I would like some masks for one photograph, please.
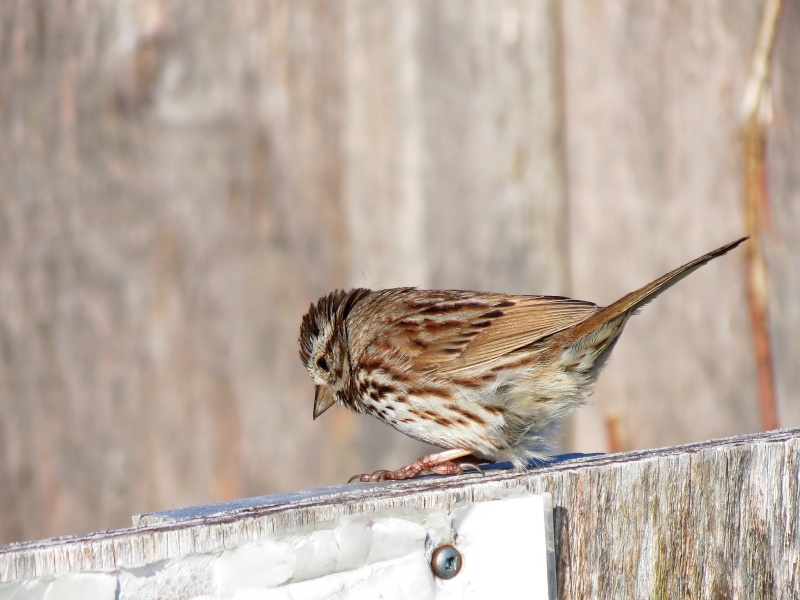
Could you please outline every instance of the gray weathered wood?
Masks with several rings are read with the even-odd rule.
[[[328,484],[362,471],[402,465],[424,449],[378,422],[334,409],[312,423],[310,382],[295,354],[298,323],[309,302],[336,287],[410,285],[566,294],[608,302],[683,261],[740,234],[738,112],[758,21],[759,1],[591,0],[293,0],[177,0],[40,2],[0,1],[0,457],[0,542],[123,526],[131,513]],[[691,277],[637,316],[624,335],[573,438],[582,452],[604,450],[603,417],[616,410],[629,447],[667,445],[758,430],[739,256],[734,254]],[[797,357],[800,352],[799,169],[798,3],[787,1],[775,56],[776,117],[768,149],[776,235],[768,238],[781,424],[800,426]]]
[[[229,504],[140,517],[140,527],[76,537],[16,544],[0,549],[0,581],[69,571],[107,569],[220,550],[271,535],[287,527],[329,522],[343,515],[365,514],[391,507],[452,507],[456,502],[491,499],[497,490],[522,485],[533,493],[548,492],[553,496],[559,593],[561,598],[666,598],[689,597],[795,598],[800,581],[800,428],[663,449],[593,457],[571,461],[525,473],[501,472],[393,483],[346,485],[287,496],[257,499],[249,505]]]
[[[782,424],[800,423],[800,403],[791,402],[800,386],[800,371],[797,367],[800,350],[800,339],[791,324],[800,322],[800,239],[800,178],[798,174],[800,151],[800,60],[800,36],[796,34],[800,26],[800,2],[784,2],[774,57],[774,84],[773,93],[775,118],[768,134],[768,185],[770,196],[770,222],[767,226],[766,244],[769,272],[769,296],[775,359],[777,395],[779,399],[779,418]]]
[[[623,0],[614,2],[569,2],[564,4],[565,91],[571,227],[573,291],[577,297],[607,303],[676,266],[737,236],[743,231],[741,149],[737,141],[742,100],[761,9],[760,2],[698,2],[690,0],[646,2]],[[580,414],[575,438],[581,450],[605,443],[601,417],[612,412],[620,415],[625,445],[635,448],[650,445],[672,445],[698,439],[744,433],[759,427],[754,370],[745,298],[742,253],[736,253],[706,267],[659,298],[630,322],[596,388],[595,407]],[[787,415],[795,413],[785,401]]]

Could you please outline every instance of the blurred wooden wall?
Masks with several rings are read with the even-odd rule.
[[[760,14],[760,2],[486,0],[302,1],[88,0],[77,2],[8,0],[0,9],[0,542],[123,526],[134,513],[341,482],[353,473],[408,462],[425,449],[378,423],[335,410],[312,423],[312,386],[297,357],[298,322],[311,301],[335,287],[410,285],[561,294],[607,303],[667,270],[743,233],[739,114]],[[570,426],[572,449],[606,450],[605,419],[616,414],[626,447],[666,445],[759,430],[752,346],[743,285],[743,253],[738,251],[697,273],[644,310],[628,327],[589,407]],[[800,369],[800,159],[800,4],[786,3],[774,63],[775,118],[769,148],[773,232],[767,238],[781,424],[800,425]]]

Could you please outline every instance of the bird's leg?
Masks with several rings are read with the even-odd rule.
[[[374,482],[378,481],[411,479],[423,473],[434,473],[442,475],[461,475],[466,467],[481,471],[472,461],[454,462],[454,460],[472,454],[469,450],[454,449],[425,456],[411,464],[393,471],[381,470],[368,474],[357,475],[351,478],[348,482]]]

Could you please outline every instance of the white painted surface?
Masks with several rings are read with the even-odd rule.
[[[438,582],[440,591],[434,597],[438,599],[524,598],[533,599],[555,599],[555,578],[552,512],[549,494],[495,502],[477,503],[456,511],[453,521],[458,547],[464,557],[463,570],[451,580]]]
[[[146,600],[160,598],[208,600],[226,599],[239,600],[312,600],[329,598],[354,599],[362,598],[465,599],[486,597],[545,599],[555,597],[552,514],[549,494],[533,496],[522,488],[504,490],[505,499],[455,505],[451,511],[402,507],[375,513],[343,516],[336,521],[278,531],[264,540],[248,542],[220,552],[190,554],[150,564],[125,566],[109,572],[66,573],[0,584],[0,600],[90,598],[100,600]],[[464,565],[460,573],[447,582],[434,578],[430,568],[431,553],[442,543],[453,543],[463,555]]]

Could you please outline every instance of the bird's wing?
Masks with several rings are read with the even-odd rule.
[[[452,365],[448,365],[444,370],[458,370],[488,363],[513,351],[536,342],[548,336],[580,322],[595,313],[599,309],[595,304],[561,297],[534,296],[510,298],[508,302],[515,301],[515,305],[496,309],[501,313],[490,320],[490,324],[482,329],[466,347],[464,351]],[[471,324],[476,324],[474,319]]]
[[[393,339],[384,341],[412,357],[416,368],[423,370],[436,370],[444,373],[458,371],[493,362],[516,350],[573,325],[587,318],[599,310],[595,304],[561,297],[543,296],[512,296],[454,291],[415,293],[405,304],[408,308],[391,329]]]

